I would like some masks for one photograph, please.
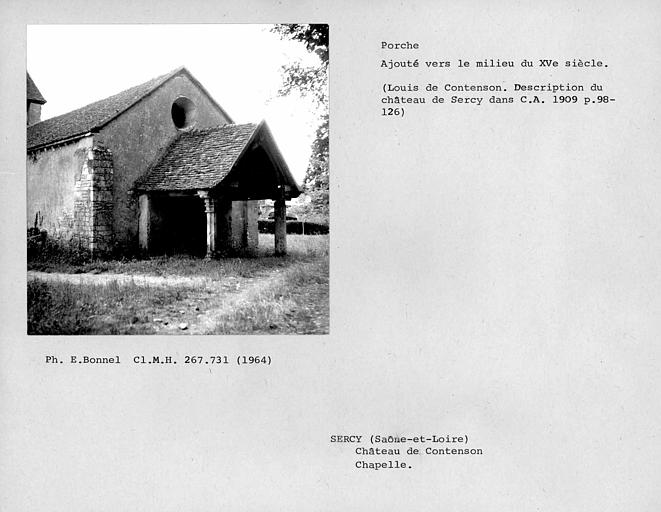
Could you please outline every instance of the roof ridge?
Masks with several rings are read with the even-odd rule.
[[[126,93],[132,89],[137,89],[144,86],[154,81],[153,85],[150,85],[147,90],[138,97],[133,102],[123,109],[120,109],[115,113],[102,120],[96,127],[100,127],[106,124],[113,119],[119,114],[126,111],[141,100],[155,89],[177,74],[182,71],[187,71],[184,66],[179,66],[179,67],[163,75],[159,76],[113,95],[98,101],[104,101],[115,96],[118,96]]]
[[[204,133],[216,130],[227,128],[232,128],[246,126],[256,126],[260,123],[249,122],[247,123],[227,123],[210,127],[202,128],[196,128],[192,129],[189,133]]]
[[[202,128],[195,128],[181,133],[177,140],[181,137],[197,137],[204,136],[211,133],[216,132],[223,130],[233,129],[247,127],[251,127],[251,134],[259,125],[259,123],[254,123],[227,123],[210,127]]]
[[[61,114],[57,116],[45,119],[36,124],[44,123],[50,121],[54,121],[92,106],[106,102],[111,99],[125,94],[132,90],[142,88],[151,82],[155,82],[154,86],[150,87],[148,91],[141,95],[140,98],[144,97],[149,92],[160,83],[161,78],[164,80],[179,71],[186,68],[182,66],[168,73],[153,78],[144,82],[122,90],[114,94],[112,94],[104,98],[97,100]],[[98,124],[103,124],[103,122]]]
[[[195,82],[194,78],[183,65],[164,74],[123,90],[115,94],[80,107],[73,110],[28,126],[27,132],[28,144],[28,150],[44,147],[61,140],[77,138],[91,132],[95,132],[131,108],[175,76],[184,73]]]

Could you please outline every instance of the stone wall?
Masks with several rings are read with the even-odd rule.
[[[111,250],[113,246],[113,164],[111,151],[96,144],[93,148],[89,149],[79,177],[75,182],[74,195],[74,240],[84,247],[88,248],[93,252],[105,252]]]

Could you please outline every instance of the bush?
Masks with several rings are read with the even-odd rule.
[[[79,244],[72,241],[63,241],[50,237],[46,231],[38,228],[29,228],[27,231],[27,258],[29,264],[66,263],[74,265],[82,265],[91,261],[91,252]]]
[[[286,230],[288,234],[299,234],[312,235],[329,234],[329,225],[314,222],[296,221],[286,221]],[[258,223],[259,232],[266,234],[274,234],[275,222],[274,220],[259,220]]]
[[[27,250],[28,260],[31,260],[37,258],[43,250],[44,247],[47,241],[47,232],[36,227],[28,228],[27,233]]]

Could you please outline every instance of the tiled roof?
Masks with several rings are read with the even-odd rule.
[[[180,67],[166,74],[102,100],[93,103],[68,113],[28,126],[27,133],[27,146],[28,150],[88,133],[94,129],[99,128],[130,107],[168,79],[186,68]]]
[[[33,81],[28,73],[26,73],[27,77],[27,100],[37,103],[42,104],[46,103],[46,101]]]
[[[136,183],[135,188],[144,191],[164,191],[202,189],[210,189],[218,185],[229,173],[244,149],[248,144],[259,125],[253,124],[229,124],[208,129],[184,132],[173,142],[159,161],[140,179]]]

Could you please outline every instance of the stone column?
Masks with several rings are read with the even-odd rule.
[[[216,213],[215,209],[216,203],[216,199],[210,196],[209,191],[198,191],[198,196],[204,200],[206,217],[207,231],[207,245],[206,258],[210,258],[214,257],[216,250],[216,239],[217,235],[216,222]]]
[[[93,219],[92,232],[93,239],[91,245],[92,250],[97,250],[101,252],[106,252],[111,250],[113,246],[113,208],[114,204],[113,197],[113,188],[114,172],[113,159],[111,151],[97,144],[93,149],[94,158],[91,195]]]
[[[282,255],[286,254],[286,206],[284,197],[275,200],[274,209],[274,223],[275,245],[275,255]]]
[[[148,194],[141,194],[139,197],[139,247],[142,252],[146,254],[149,250],[151,224],[150,214],[151,216],[151,200]]]

